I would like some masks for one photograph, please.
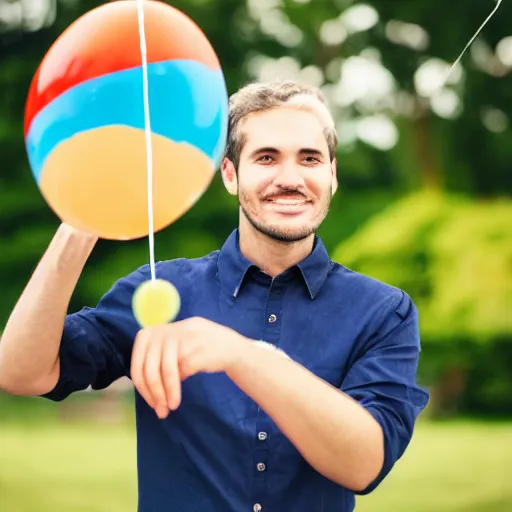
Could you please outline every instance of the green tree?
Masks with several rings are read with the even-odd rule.
[[[480,202],[427,191],[404,198],[373,218],[350,239],[340,244],[334,254],[336,260],[347,267],[406,290],[417,304],[420,314],[420,326],[424,348],[420,372],[425,383],[434,387],[434,408],[439,412],[456,407],[468,412],[488,412],[492,410],[512,413],[512,379],[509,369],[512,362],[512,235],[512,202],[507,200]]]
[[[487,368],[505,368],[507,348],[497,350],[498,338],[508,348],[510,338],[505,312],[510,309],[510,237],[511,213],[506,200],[494,204],[493,197],[511,197],[512,134],[508,114],[512,106],[512,45],[509,26],[512,4],[506,1],[452,75],[452,80],[439,91],[434,88],[495,4],[490,0],[470,4],[460,1],[409,2],[336,0],[172,0],[171,4],[186,13],[203,29],[219,56],[230,92],[252,79],[294,78],[321,86],[332,104],[341,140],[338,153],[340,189],[333,201],[330,214],[320,233],[330,250],[357,233],[347,244],[346,260],[409,291],[421,306],[423,331],[429,354],[445,354],[431,359],[437,365],[424,365],[425,379],[438,382],[443,371],[454,390],[464,380],[468,407],[484,404],[482,396],[505,397],[509,387],[501,369],[491,379]],[[24,146],[23,115],[27,92],[34,73],[51,44],[76,18],[104,2],[99,0],[41,0],[39,10],[28,10],[21,0],[0,3],[0,222],[0,330],[59,222],[41,196],[31,176]],[[156,259],[197,256],[217,248],[236,223],[237,203],[224,192],[218,175],[194,209],[156,237]],[[147,239],[127,243],[100,242],[84,272],[70,308],[94,304],[116,279],[148,261]],[[403,197],[407,197],[384,215],[388,240],[381,241],[382,258],[376,258],[376,243],[383,235],[371,226],[384,222],[379,216],[358,234],[367,221]],[[470,382],[444,369],[473,367]],[[484,202],[442,196],[442,190],[471,197]],[[474,350],[473,362],[482,357],[478,368],[466,362]],[[475,379],[481,365],[489,378]],[[430,194],[408,195],[422,189],[438,192]],[[495,409],[502,398],[488,401]],[[401,219],[391,212],[403,212]]]

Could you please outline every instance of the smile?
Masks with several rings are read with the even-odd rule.
[[[290,216],[290,215],[294,216],[299,215],[304,213],[311,208],[312,204],[309,200],[305,199],[291,198],[287,199],[283,198],[277,198],[275,199],[267,199],[264,203],[269,210],[275,214]]]
[[[267,202],[273,203],[278,205],[291,206],[301,206],[307,204],[308,202],[307,200],[289,199],[283,199],[280,198],[276,199],[268,199]]]

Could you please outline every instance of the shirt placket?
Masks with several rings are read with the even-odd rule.
[[[268,466],[269,456],[269,445],[271,433],[271,428],[272,420],[258,407],[258,417],[256,425],[256,430],[254,468],[253,505],[252,512],[266,512],[270,499],[270,486],[273,472],[273,468]],[[281,284],[277,282],[273,282],[269,290],[265,307],[265,323],[262,332],[262,340],[278,347],[281,333],[281,324],[283,289]]]

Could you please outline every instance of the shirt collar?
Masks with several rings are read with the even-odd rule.
[[[218,272],[221,284],[226,291],[234,298],[236,298],[243,284],[245,278],[251,268],[259,268],[243,256],[240,250],[239,243],[239,232],[236,228],[227,239],[219,252],[218,259]],[[317,295],[325,282],[332,267],[332,263],[325,247],[321,239],[316,235],[312,252],[302,261],[295,266],[300,272],[311,298],[314,299]]]

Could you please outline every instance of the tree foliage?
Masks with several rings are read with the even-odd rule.
[[[427,191],[405,197],[374,217],[352,237],[336,249],[334,257],[346,266],[401,288],[408,292],[418,304],[422,314],[422,328],[427,338],[437,341],[448,341],[453,338],[467,338],[483,340],[512,335],[512,223],[512,202],[503,199],[485,202],[479,202]]]
[[[322,87],[333,109],[339,133],[338,172],[340,187],[332,202],[330,215],[319,231],[330,250],[343,263],[407,290],[419,305],[425,350],[423,377],[429,382],[443,382],[444,395],[457,388],[458,403],[469,409],[487,401],[495,411],[512,389],[504,364],[510,367],[511,311],[512,212],[509,200],[512,189],[512,134],[509,117],[512,105],[512,42],[509,25],[512,3],[506,1],[444,85],[448,68],[495,5],[493,0],[473,2],[434,0],[424,2],[374,0],[166,0],[192,18],[203,29],[219,56],[230,93],[250,80],[295,78]],[[40,0],[37,10],[31,2],[12,0],[0,3],[0,278],[0,330],[59,223],[45,203],[31,175],[24,146],[23,117],[27,92],[35,71],[51,44],[77,17],[105,2],[98,0]],[[218,175],[207,192],[188,213],[156,237],[156,259],[198,256],[218,248],[237,222],[237,203],[225,191]],[[148,261],[147,239],[126,243],[101,241],[91,257],[71,303],[71,309],[94,304],[117,279]],[[460,398],[462,386],[469,400]]]
[[[374,217],[350,239],[338,246],[333,257],[345,266],[398,287],[410,294],[419,309],[423,351],[421,363],[421,374],[426,384],[441,387],[443,400],[450,398],[449,402],[481,412],[491,410],[512,412],[512,378],[509,370],[512,360],[512,202],[508,200],[474,201],[461,197],[425,191],[404,198]],[[454,386],[457,392],[446,390]]]

